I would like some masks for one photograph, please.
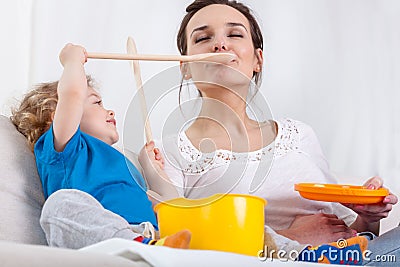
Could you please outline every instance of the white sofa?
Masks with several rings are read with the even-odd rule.
[[[176,266],[265,266],[271,260],[263,261],[256,258],[237,254],[213,251],[172,249],[166,247],[150,246],[128,240],[114,239],[108,240],[80,250],[65,249],[48,247],[44,234],[39,223],[39,219],[44,199],[39,178],[37,173],[33,153],[29,150],[25,138],[16,129],[7,117],[0,115],[0,137],[1,143],[0,164],[0,207],[1,211],[0,228],[0,266],[8,267],[38,266],[42,267],[53,266],[61,267],[68,266],[117,266],[121,267]],[[316,264],[306,263],[275,261],[272,265],[299,266],[313,266]],[[126,156],[138,164],[132,154]]]

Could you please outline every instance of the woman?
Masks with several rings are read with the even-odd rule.
[[[145,177],[154,177],[154,171],[160,173],[163,178],[158,180],[148,179],[150,189],[162,200],[180,196],[191,198],[205,197],[217,193],[240,193],[257,195],[268,200],[266,224],[281,235],[304,244],[319,244],[337,241],[341,238],[350,238],[358,232],[368,231],[378,234],[380,219],[386,217],[391,208],[397,201],[397,197],[391,194],[380,203],[375,205],[349,205],[345,207],[338,203],[315,202],[301,198],[293,189],[294,183],[305,182],[336,183],[335,179],[330,175],[329,168],[313,130],[306,124],[290,119],[260,121],[249,117],[246,100],[253,97],[249,92],[252,78],[257,85],[260,81],[263,62],[263,38],[257,22],[246,6],[235,1],[221,0],[197,0],[188,6],[178,34],[177,43],[181,54],[186,55],[215,52],[225,52],[234,54],[236,58],[225,65],[195,63],[180,66],[185,80],[191,79],[198,90],[202,101],[201,111],[188,128],[177,135],[163,140],[162,146],[165,162],[158,149],[154,149],[154,143],[147,144],[145,148],[150,160],[141,152],[140,160],[145,170]],[[382,187],[383,181],[378,177],[374,177],[365,182],[367,187],[376,189]],[[169,182],[168,177],[172,181],[173,187]]]

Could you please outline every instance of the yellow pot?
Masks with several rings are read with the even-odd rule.
[[[179,198],[170,200],[166,202],[157,204],[154,209],[157,213],[160,233],[161,238],[170,235],[184,229],[190,230],[192,234],[192,238],[190,246],[191,249],[196,249],[217,250],[237,253],[254,256],[257,256],[259,251],[263,249],[264,239],[264,208],[267,202],[261,198],[249,195],[233,194],[216,194],[210,197],[199,199],[193,199]]]

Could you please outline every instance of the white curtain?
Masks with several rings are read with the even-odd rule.
[[[254,11],[261,24],[265,39],[264,55],[265,59],[262,91],[266,96],[275,117],[289,117],[309,123],[316,132],[333,171],[337,174],[341,182],[360,184],[370,176],[381,175],[395,194],[400,195],[400,123],[399,119],[400,61],[400,1],[394,0],[244,0]],[[134,36],[139,53],[177,54],[175,37],[188,0],[154,0],[144,1],[122,0],[9,0],[2,2],[0,12],[0,25],[3,38],[0,64],[2,91],[0,99],[2,113],[8,115],[10,107],[20,95],[35,83],[59,79],[62,69],[58,61],[58,52],[68,42],[84,45],[88,51],[124,53],[127,36]],[[124,132],[123,121],[130,102],[136,92],[135,83],[128,63],[119,61],[89,60],[85,68],[99,83],[106,106],[116,110],[119,131]],[[143,81],[147,81],[175,63],[141,62]],[[163,119],[155,114],[152,119],[152,128],[158,138]],[[132,139],[142,140],[142,132],[133,129]],[[384,230],[399,222],[395,217],[392,221],[384,223]],[[168,105],[162,105],[161,114],[168,114]],[[171,106],[177,106],[176,98],[170,97]]]
[[[0,98],[0,105],[2,114],[8,115],[10,107],[17,102],[14,100],[23,93],[29,85],[30,77],[30,71],[31,41],[32,36],[31,32],[32,14],[32,1],[28,0],[20,0],[16,1],[2,1],[0,11],[0,31],[2,35],[0,54],[1,91]]]

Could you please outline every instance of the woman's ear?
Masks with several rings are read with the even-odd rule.
[[[182,74],[183,80],[188,80],[192,78],[190,71],[190,69],[188,63],[185,63],[181,61],[180,64],[180,69]]]
[[[253,69],[254,72],[261,72],[263,64],[263,50],[259,48],[255,50],[255,55]]]

